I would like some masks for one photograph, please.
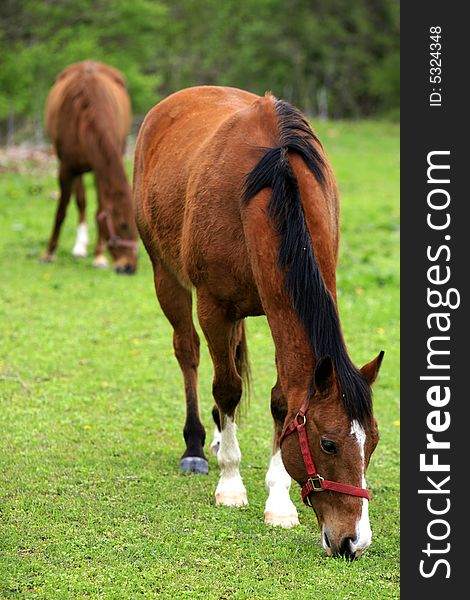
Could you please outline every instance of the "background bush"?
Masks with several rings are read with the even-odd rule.
[[[261,94],[267,90],[295,104],[309,114],[333,118],[353,118],[380,114],[397,115],[399,102],[399,0],[289,0],[84,0],[2,0],[0,8],[0,143],[13,142],[20,128],[25,136],[43,139],[42,117],[45,98],[58,72],[70,63],[87,58],[102,60],[119,68],[127,76],[137,125],[148,109],[165,96],[184,87],[200,84],[234,85]]]

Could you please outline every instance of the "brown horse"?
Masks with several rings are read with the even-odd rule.
[[[114,269],[120,273],[134,273],[137,263],[137,231],[134,218],[131,193],[122,158],[131,122],[131,108],[124,78],[115,68],[93,61],[83,61],[69,66],[60,73],[48,96],[45,111],[46,128],[60,162],[59,174],[60,196],[52,234],[42,261],[53,261],[61,228],[72,192],[75,193],[79,214],[79,222],[76,241],[72,254],[77,257],[87,256],[88,233],[85,217],[86,204],[82,174],[89,171],[94,171],[98,201],[97,220],[97,240],[94,263],[95,267],[106,267],[105,244],[107,244],[114,262]]]
[[[186,399],[185,450],[180,463],[182,469],[202,473],[208,472],[203,449],[206,434],[199,416],[197,389],[199,341],[192,319],[192,288],[196,290],[198,319],[207,340],[214,367],[213,395],[218,409],[213,413],[221,431],[218,461],[222,473],[215,494],[218,505],[239,506],[247,503],[246,491],[239,472],[240,456],[234,417],[242,392],[242,381],[246,366],[245,317],[266,314],[275,346],[278,379],[272,390],[271,409],[274,420],[274,446],[266,481],[269,494],[265,508],[265,523],[289,527],[298,523],[297,511],[288,494],[292,476],[302,487],[302,496],[315,510],[322,532],[322,543],[328,554],[358,557],[371,542],[365,472],[378,440],[378,427],[373,415],[370,386],[378,374],[383,353],[359,370],[352,363],[345,347],[337,311],[335,275],[338,247],[338,194],[333,174],[319,141],[299,110],[267,93],[263,98],[238,89],[207,86],[186,89],[169,96],[149,112],[140,131],[135,149],[134,192],[137,224],[153,265],[156,291],[161,307],[174,328],[174,350],[184,376]]]

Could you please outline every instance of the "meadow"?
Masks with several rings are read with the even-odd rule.
[[[374,406],[382,436],[368,471],[373,544],[359,562],[327,558],[320,545],[320,534],[314,513],[302,504],[298,486],[292,485],[291,496],[299,511],[301,525],[288,531],[264,526],[265,478],[272,442],[272,424],[269,407],[270,390],[275,381],[273,345],[264,317],[248,320],[248,340],[253,378],[252,394],[239,423],[239,440],[242,453],[242,472],[250,504],[241,509],[216,507],[213,496],[219,475],[215,456],[209,455],[209,476],[186,475],[177,468],[183,447],[184,400],[182,379],[172,348],[172,331],[156,302],[149,259],[141,247],[139,271],[130,278],[91,267],[92,257],[78,260],[71,256],[76,224],[76,208],[71,204],[60,242],[56,264],[39,264],[51,228],[57,192],[55,159],[41,163],[30,160],[0,166],[0,595],[5,598],[141,598],[225,600],[232,599],[399,599],[399,126],[379,121],[314,123],[335,171],[342,202],[338,298],[341,321],[350,355],[359,367],[385,349],[385,358],[374,392]],[[211,364],[206,345],[202,344],[200,375],[201,411],[209,442],[212,431]],[[93,179],[87,175],[90,226],[95,210]]]

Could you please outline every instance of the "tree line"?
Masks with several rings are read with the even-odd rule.
[[[47,94],[60,70],[71,63],[88,58],[104,61],[120,69],[127,79],[137,124],[153,105],[168,94],[187,86],[203,84],[231,85],[262,94],[268,89],[277,96],[296,104],[308,114],[326,118],[360,118],[379,114],[396,117],[399,105],[399,0],[3,0],[0,4],[0,143],[13,142],[20,131],[39,140],[42,136],[43,108]]]

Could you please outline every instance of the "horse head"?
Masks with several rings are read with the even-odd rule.
[[[322,544],[328,555],[340,555],[350,559],[358,558],[370,544],[372,536],[368,513],[369,493],[366,488],[365,475],[371,456],[377,445],[379,438],[377,422],[372,412],[354,415],[347,407],[332,360],[328,355],[318,361],[315,369],[313,390],[297,414],[287,416],[284,431],[281,437],[282,458],[287,471],[302,487],[302,496],[305,503],[314,509],[322,532]],[[375,359],[356,372],[364,387],[368,392],[378,373],[383,356],[383,351]],[[350,405],[354,406],[353,398]]]
[[[106,241],[108,248],[113,259],[113,267],[117,274],[134,274],[137,268],[138,253],[137,230],[134,220],[133,213],[129,205],[115,204],[110,208],[103,208],[99,213],[97,218],[101,234]]]

